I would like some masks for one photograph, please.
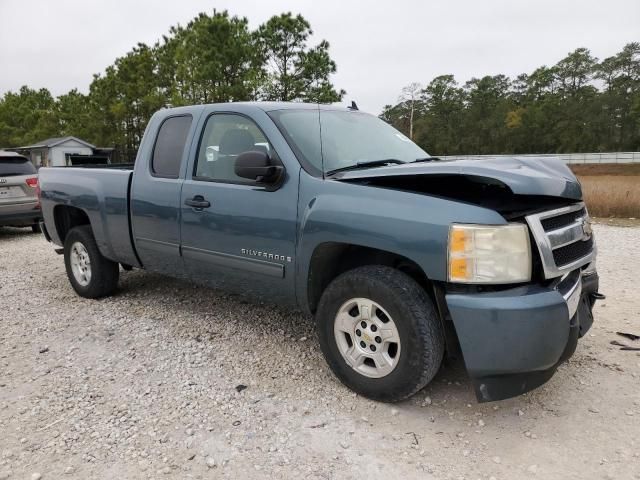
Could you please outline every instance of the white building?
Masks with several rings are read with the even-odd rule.
[[[44,166],[52,167],[65,166],[69,166],[75,163],[74,160],[90,157],[98,160],[96,154],[98,149],[93,145],[81,139],[71,136],[50,138],[32,145],[17,148],[11,150],[17,150],[26,154],[37,168]],[[103,157],[104,163],[108,163],[109,159],[108,154]]]

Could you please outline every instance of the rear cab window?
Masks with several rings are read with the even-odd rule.
[[[27,159],[23,157],[17,156],[15,157],[0,157],[0,177],[27,175],[32,175],[37,173],[33,164]]]
[[[153,175],[158,177],[178,179],[184,151],[192,121],[191,115],[183,115],[168,118],[164,120],[158,132],[154,146],[151,164],[151,170]]]

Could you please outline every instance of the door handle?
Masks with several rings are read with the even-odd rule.
[[[204,208],[209,208],[211,204],[201,195],[197,195],[190,199],[185,200],[185,205],[195,208],[197,210],[201,210]]]

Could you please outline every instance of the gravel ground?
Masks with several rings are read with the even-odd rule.
[[[461,362],[443,367],[433,383],[408,401],[392,406],[360,398],[338,383],[322,359],[310,318],[270,306],[254,306],[242,299],[140,271],[121,272],[121,289],[116,296],[95,302],[75,296],[65,276],[63,260],[41,236],[19,229],[0,229],[0,478],[290,478],[321,479],[342,478],[499,479],[528,478],[561,479],[640,479],[640,354],[609,345],[617,330],[640,333],[640,301],[636,283],[640,268],[640,229],[597,225],[601,289],[609,298],[596,306],[596,325],[581,342],[575,355],[543,388],[517,398],[489,404],[477,404]]]

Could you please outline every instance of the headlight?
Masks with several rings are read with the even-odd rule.
[[[456,224],[451,225],[449,235],[448,262],[448,278],[450,282],[481,284],[499,284],[525,282],[531,280],[531,250],[527,225],[514,223],[509,225],[495,226]]]

